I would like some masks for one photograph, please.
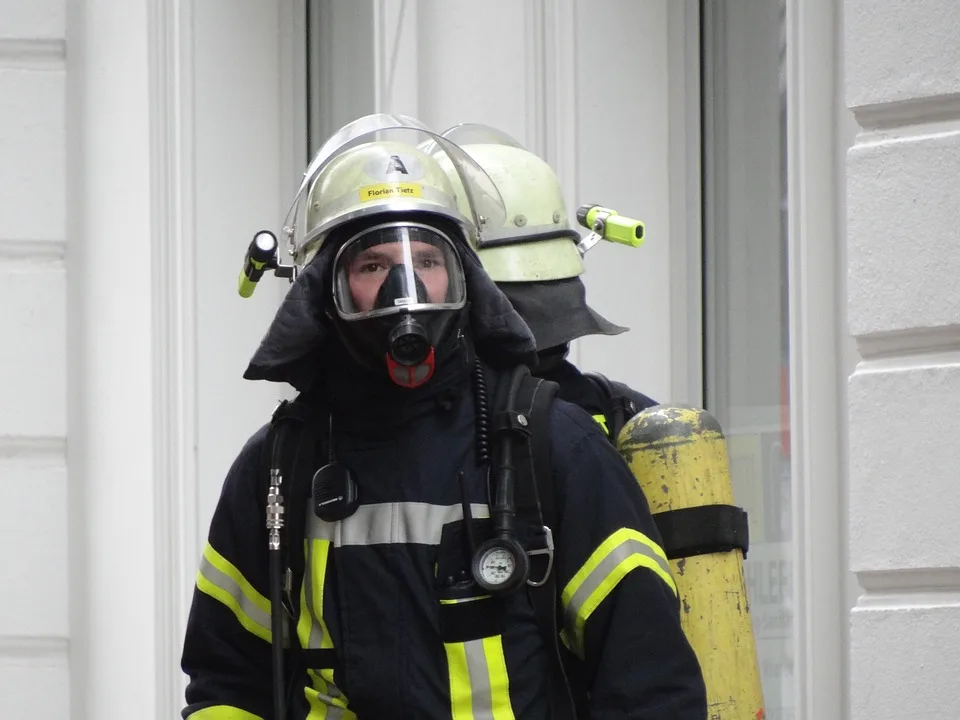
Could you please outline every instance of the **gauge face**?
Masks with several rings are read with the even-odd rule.
[[[516,560],[509,549],[502,547],[494,547],[486,551],[481,558],[479,564],[479,571],[484,581],[492,585],[500,585],[508,581],[513,575],[516,570]]]

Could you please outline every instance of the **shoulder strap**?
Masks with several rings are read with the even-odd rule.
[[[281,537],[281,554],[283,573],[283,601],[288,623],[296,623],[299,616],[299,598],[305,567],[304,553],[294,550],[302,547],[306,531],[306,510],[308,506],[311,486],[310,465],[322,450],[323,432],[305,433],[308,427],[313,428],[319,423],[325,424],[327,415],[304,394],[292,401],[282,400],[273,413],[264,450],[264,471],[262,475],[261,495],[265,498],[269,489],[271,466],[280,469],[283,480],[282,486],[284,527]],[[286,676],[287,680],[286,696],[288,700],[299,672],[302,659],[297,642],[291,642],[287,650]],[[306,433],[316,439],[315,444],[308,446],[301,441]]]
[[[561,654],[558,623],[559,595],[553,570],[553,535],[557,524],[551,456],[550,412],[559,388],[556,383],[531,376],[527,367],[515,368],[506,382],[507,387],[520,382],[515,408],[503,408],[503,394],[497,410],[516,413],[526,420],[528,430],[514,448],[514,466],[516,470],[515,501],[518,520],[534,531],[526,544],[531,564],[528,590],[545,646],[550,656],[550,689],[551,717],[560,720],[573,720],[577,717],[576,708]]]
[[[310,479],[304,477],[300,463],[305,459],[301,439],[307,426],[318,421],[322,413],[302,394],[292,401],[283,400],[274,411],[268,433],[268,462],[280,468],[284,483],[281,489],[284,500],[284,529],[282,547],[284,566],[288,574],[284,581],[289,606],[288,610],[295,619],[296,601],[299,595],[299,582],[303,572],[304,557],[302,552],[290,552],[291,548],[300,547],[305,533],[305,509],[310,487]],[[269,471],[263,475],[264,495],[269,484]],[[317,433],[318,443],[323,433]]]

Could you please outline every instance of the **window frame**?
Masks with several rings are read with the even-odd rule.
[[[842,466],[845,449],[845,380],[843,374],[845,319],[842,288],[845,268],[841,226],[839,113],[840,11],[831,0],[786,0],[788,226],[787,231],[789,327],[791,472],[793,588],[794,693],[797,719],[849,717],[846,610],[847,560],[843,515],[846,481]],[[699,0],[683,0],[683,20],[686,25],[686,84],[692,85],[690,67],[701,68]],[[705,218],[700,200],[709,190],[701,185],[687,193],[698,200],[687,205],[687,232],[688,264],[696,258],[698,269],[703,270],[703,248],[692,249],[694,235],[701,242]],[[706,343],[703,313],[705,285],[702,275],[696,286],[685,279],[688,306],[700,306],[701,317],[685,326],[686,332],[699,331],[701,406],[708,367],[703,356]],[[697,349],[696,343],[675,344],[674,357]],[[698,135],[710,109],[701,108],[696,119]],[[675,269],[675,281],[693,269]]]

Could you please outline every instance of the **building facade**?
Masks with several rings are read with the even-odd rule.
[[[664,400],[705,405],[721,419],[728,435],[737,502],[750,512],[752,544],[746,567],[769,718],[776,720],[954,718],[960,655],[958,447],[952,401],[960,390],[960,258],[955,231],[960,204],[960,6],[953,0],[370,0],[30,0],[0,0],[0,296],[4,304],[0,350],[0,482],[11,509],[0,529],[5,555],[0,567],[0,718],[176,718],[182,704],[180,645],[202,541],[225,471],[246,438],[263,423],[284,389],[243,382],[241,374],[286,287],[268,280],[251,300],[240,299],[235,284],[246,244],[261,227],[277,231],[309,157],[325,134],[357,115],[378,111],[406,112],[440,129],[464,120],[495,124],[550,161],[562,179],[571,211],[583,202],[601,202],[647,222],[642,248],[598,247],[587,256],[590,304],[631,333],[577,343],[574,359]]]

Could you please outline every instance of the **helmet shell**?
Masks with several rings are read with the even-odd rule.
[[[330,160],[317,175],[307,195],[304,235],[299,252],[306,258],[316,253],[332,229],[346,222],[376,215],[406,212],[436,214],[453,221],[462,229],[466,238],[471,239],[477,232],[470,219],[462,214],[450,179],[436,159],[408,144],[394,141],[380,141],[367,143],[349,148]]]

